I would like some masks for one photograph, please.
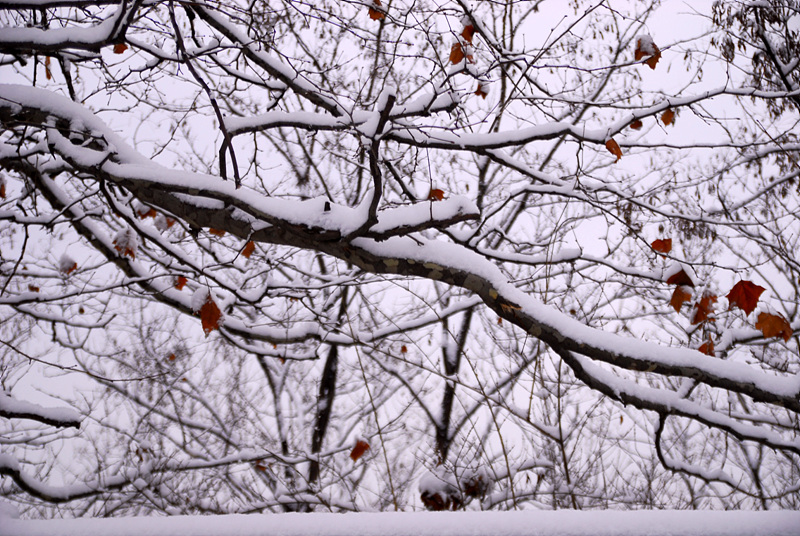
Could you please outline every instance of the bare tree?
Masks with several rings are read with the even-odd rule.
[[[0,1],[0,233],[0,294],[3,422],[2,493],[40,516],[431,508],[798,507],[800,464],[798,302],[800,41],[796,0],[716,3],[709,14],[674,13],[654,2],[484,2],[405,0],[234,2]],[[56,410],[24,397],[30,383],[47,391],[57,370],[68,392],[52,392],[78,411]]]

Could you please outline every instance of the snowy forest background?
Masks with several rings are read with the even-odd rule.
[[[800,298],[800,140],[800,1],[716,2],[353,0],[310,1],[0,0],[0,495],[26,518],[274,512],[560,509],[800,509]]]

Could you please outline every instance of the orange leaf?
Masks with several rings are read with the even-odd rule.
[[[632,123],[629,126],[631,129],[638,130],[642,128],[643,126],[643,124],[641,120],[637,120]]]
[[[714,347],[714,343],[709,337],[709,340],[703,343],[698,349],[698,351],[704,354],[714,357],[715,355]]]
[[[213,329],[218,329],[222,315],[220,310],[214,301],[210,293],[209,293],[204,303],[199,312],[204,333],[208,336]]]
[[[403,345],[402,344],[400,352],[404,354],[408,352],[406,345]]]
[[[756,329],[760,330],[766,338],[775,337],[782,337],[787,342],[791,337],[793,332],[789,323],[783,316],[764,312],[763,312],[758,315],[758,320],[755,325]]]
[[[466,24],[463,29],[461,35],[467,42],[471,43],[473,42],[473,38],[475,31],[473,24]]]
[[[440,189],[431,189],[427,199],[431,201],[442,201],[444,197],[444,191]]]
[[[674,123],[675,112],[670,109],[666,109],[661,116],[661,120],[664,125],[667,126]]]
[[[688,274],[682,269],[680,271],[672,275],[667,279],[666,283],[669,284],[683,285],[691,287],[695,286],[694,282]]]
[[[128,48],[126,44],[122,43],[118,43],[114,45],[113,50],[114,54],[121,54],[125,52]]]
[[[473,93],[485,99],[488,94],[489,93],[485,90],[484,90],[482,85],[480,84],[479,84],[476,91]]]
[[[359,439],[350,454],[350,457],[354,462],[358,460],[370,447],[368,443]]]
[[[52,79],[52,74],[50,68],[51,57],[47,56],[44,63],[45,67],[45,73],[47,81]]]
[[[661,253],[666,254],[670,252],[672,248],[672,239],[657,239],[651,243],[651,247],[657,252]]]
[[[181,291],[183,289],[187,282],[187,278],[183,276],[178,276],[175,280],[174,286],[177,290]]]
[[[661,56],[660,49],[654,44],[649,36],[645,36],[645,39],[637,39],[635,54],[635,61],[638,61],[645,57],[649,56],[649,59],[644,62],[654,69]]]
[[[656,53],[647,60],[645,62],[650,68],[654,70],[656,68],[656,64],[657,64],[661,57],[661,53],[656,46]]]
[[[225,235],[227,231],[213,228],[209,228],[209,233],[215,236],[221,237]]]
[[[735,306],[741,309],[748,315],[755,309],[760,296],[766,289],[749,281],[743,280],[735,284],[727,296],[729,303],[729,310]]]
[[[385,18],[385,14],[380,10],[371,7],[368,9],[368,13],[371,20],[381,20]],[[373,4],[377,7],[381,6],[380,0],[373,0]]]
[[[242,255],[246,258],[250,258],[250,257],[255,250],[255,245],[253,241],[248,241],[242,251]]]
[[[465,57],[462,47],[461,43],[457,42],[452,45],[449,60],[453,65],[460,63]]]
[[[33,285],[29,284],[28,286],[28,290],[32,292],[38,292],[40,291],[40,287]]]
[[[681,308],[684,303],[690,300],[692,295],[691,288],[681,285],[680,285],[675,288],[672,297],[670,301],[670,305],[679,313]]]
[[[717,301],[717,296],[710,294],[704,294],[702,298],[695,304],[695,308],[691,323],[692,325],[696,325],[708,321],[714,322],[716,320],[712,317],[714,310],[714,305]]]
[[[175,354],[173,353],[171,353],[168,357],[167,359],[170,361],[175,361],[177,359]]]
[[[257,463],[255,466],[255,467],[258,471],[265,472],[267,469],[267,467],[261,463]]]
[[[606,141],[605,145],[609,152],[610,152],[617,157],[616,162],[618,162],[622,157],[622,153],[621,149],[616,141],[612,138]]]

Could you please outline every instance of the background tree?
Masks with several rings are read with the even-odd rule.
[[[0,123],[0,198],[3,421],[2,492],[33,516],[345,510],[656,507],[797,508],[799,476],[798,242],[798,2],[708,4],[707,13],[675,13],[655,3],[562,2],[298,1],[259,2],[0,1]],[[30,388],[67,401],[76,411],[55,410]]]

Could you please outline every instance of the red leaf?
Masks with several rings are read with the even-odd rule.
[[[620,147],[616,141],[612,138],[605,142],[605,145],[609,152],[616,156],[616,163],[622,158],[622,152]]]
[[[402,344],[400,352],[404,354],[408,352],[406,345],[403,345]]]
[[[718,299],[716,295],[708,294],[704,294],[702,298],[695,304],[695,308],[691,323],[692,325],[696,325],[708,321],[714,322],[716,320],[712,317],[714,310],[714,305]]]
[[[664,125],[667,126],[674,123],[675,112],[670,109],[667,109],[661,116],[661,120]]]
[[[381,10],[371,7],[368,9],[368,13],[371,20],[381,20],[385,18],[385,13]],[[380,0],[373,0],[373,4],[380,9],[381,5]]]
[[[167,359],[170,361],[175,361],[177,359],[175,354],[173,353],[171,353],[168,357]]]
[[[38,292],[40,291],[40,287],[33,285],[29,284],[28,286],[28,290],[31,292]]]
[[[477,90],[473,93],[485,99],[488,94],[488,93],[483,87],[481,84],[478,84]]]
[[[50,69],[51,57],[47,56],[44,63],[45,67],[45,73],[47,81],[52,79],[52,74]]]
[[[4,178],[0,175],[0,198],[5,199],[6,197],[6,186]]]
[[[631,129],[638,130],[642,128],[643,126],[643,124],[641,120],[637,120],[632,123],[629,126]]]
[[[183,276],[177,276],[175,280],[174,287],[179,291],[183,289],[187,282],[187,278]]]
[[[675,288],[672,297],[670,301],[670,305],[679,313],[681,308],[683,304],[691,299],[692,292],[690,287],[680,285]]]
[[[210,293],[209,293],[204,303],[199,312],[204,333],[208,336],[210,332],[218,328],[222,315],[220,310],[214,301]]]
[[[687,273],[682,269],[680,271],[672,275],[667,279],[666,283],[669,284],[683,285],[691,287],[694,287],[695,285],[693,281]]]
[[[209,228],[209,233],[215,236],[221,237],[225,235],[227,231],[213,228]]]
[[[473,24],[466,24],[463,29],[461,35],[467,42],[471,43],[473,42],[473,38],[475,31]]]
[[[653,70],[656,68],[656,64],[657,64],[661,57],[661,53],[656,46],[657,53],[644,62]]]
[[[666,254],[670,252],[672,248],[672,239],[657,239],[651,243],[651,247],[657,252],[661,253]]]
[[[431,189],[427,199],[431,201],[442,201],[444,197],[444,191],[440,189]]]
[[[452,45],[449,60],[453,65],[460,63],[465,57],[465,55],[460,42],[457,42]]]
[[[709,337],[709,340],[703,343],[698,349],[698,351],[704,354],[714,357],[715,355],[714,347],[714,343]]]
[[[122,43],[118,43],[114,45],[113,50],[114,54],[121,54],[125,52],[128,48],[126,44]]]
[[[729,303],[729,310],[735,306],[741,309],[748,315],[755,309],[760,296],[766,289],[749,281],[743,280],[735,284],[727,296]]]
[[[242,255],[246,258],[250,258],[250,257],[255,250],[255,243],[252,241],[248,241],[242,251]]]
[[[793,332],[789,323],[783,316],[764,312],[763,312],[758,315],[758,320],[755,325],[756,329],[760,330],[766,338],[777,337],[782,337],[787,342],[791,337]]]
[[[642,39],[637,39],[637,43],[635,51],[635,60],[638,61],[645,57],[649,56],[649,58],[644,62],[653,69],[654,69],[661,56],[660,50],[649,37],[643,41]]]
[[[354,462],[358,460],[370,447],[368,443],[359,439],[350,454],[350,457]]]

